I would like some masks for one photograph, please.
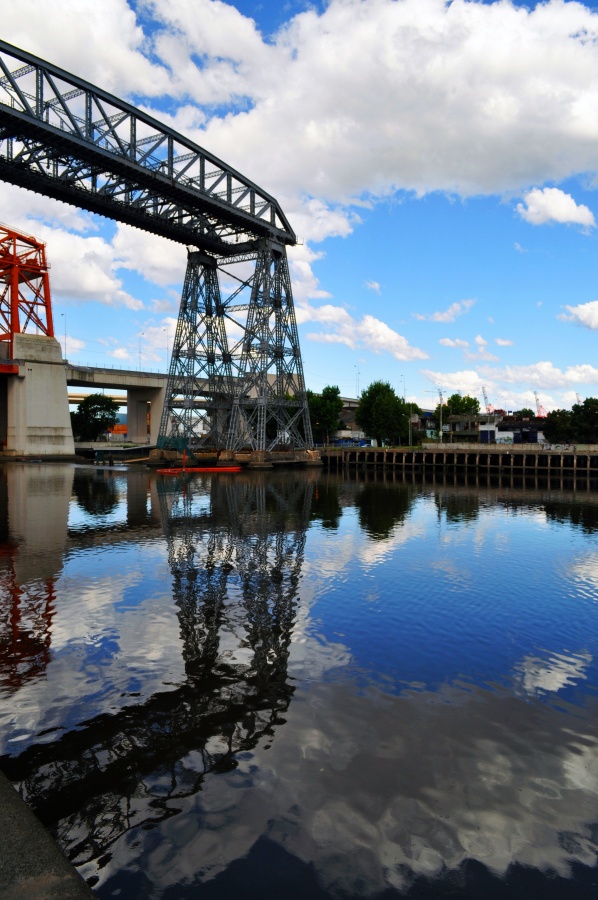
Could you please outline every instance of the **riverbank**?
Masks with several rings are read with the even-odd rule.
[[[94,894],[61,852],[55,841],[14,789],[6,777],[0,771],[0,833],[2,837],[0,844],[0,900],[90,900]]]

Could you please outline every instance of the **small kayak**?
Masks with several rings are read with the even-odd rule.
[[[165,468],[157,469],[157,473],[165,475],[179,475],[189,473],[234,473],[243,471],[241,466],[209,466],[207,467],[187,467]]]

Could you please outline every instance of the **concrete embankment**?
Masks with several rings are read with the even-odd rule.
[[[88,886],[64,856],[50,834],[26,805],[5,776],[0,771],[0,900],[89,900],[95,896]]]

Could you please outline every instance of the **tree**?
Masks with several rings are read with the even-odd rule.
[[[362,394],[356,413],[356,422],[366,435],[376,440],[378,444],[387,443],[395,445],[407,443],[409,434],[409,417],[420,410],[415,404],[406,403],[402,398],[397,397],[395,391],[388,382],[376,381],[371,384]]]
[[[73,432],[75,439],[83,441],[95,441],[104,432],[116,424],[119,404],[111,398],[99,393],[95,393],[87,396],[78,406],[77,411],[71,413],[71,420]]]
[[[598,399],[590,397],[584,400],[582,404],[574,404],[571,411],[572,436],[572,440],[585,444],[593,444],[598,443]]]
[[[480,404],[478,399],[467,395],[463,396],[458,393],[454,393],[442,404],[442,420],[443,424],[447,424],[449,415],[480,415]],[[440,429],[441,409],[440,403],[435,407],[434,416]]]
[[[512,415],[523,418],[534,418],[536,414],[531,408],[524,408],[514,411]]]
[[[309,390],[306,392],[314,439],[317,443],[324,440],[329,443],[330,435],[338,429],[340,414],[343,408],[343,402],[340,396],[340,389],[336,386],[326,386],[319,395]]]
[[[480,414],[480,404],[478,399],[467,395],[463,396],[458,393],[453,393],[442,405],[442,416],[440,403],[435,407],[434,415],[437,425],[438,430],[440,430],[440,421],[443,425],[448,424],[449,416],[454,415],[472,415],[476,416]]]
[[[568,442],[573,439],[574,434],[571,411],[567,410],[559,409],[549,412],[543,424],[542,431],[546,439],[551,443],[560,442]]]
[[[356,422],[368,437],[374,438],[380,446],[386,436],[386,423],[384,419],[383,409],[388,406],[389,398],[397,398],[394,390],[388,382],[374,381],[362,392],[355,416]]]

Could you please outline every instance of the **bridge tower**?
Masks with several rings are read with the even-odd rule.
[[[284,246],[264,239],[258,250],[253,273],[239,284],[232,297],[223,301],[220,290],[217,260],[200,252],[189,251],[158,442],[162,448],[213,447],[230,449],[271,450],[278,446],[309,448],[313,443],[287,257]],[[249,303],[236,302],[244,290],[249,292]]]

